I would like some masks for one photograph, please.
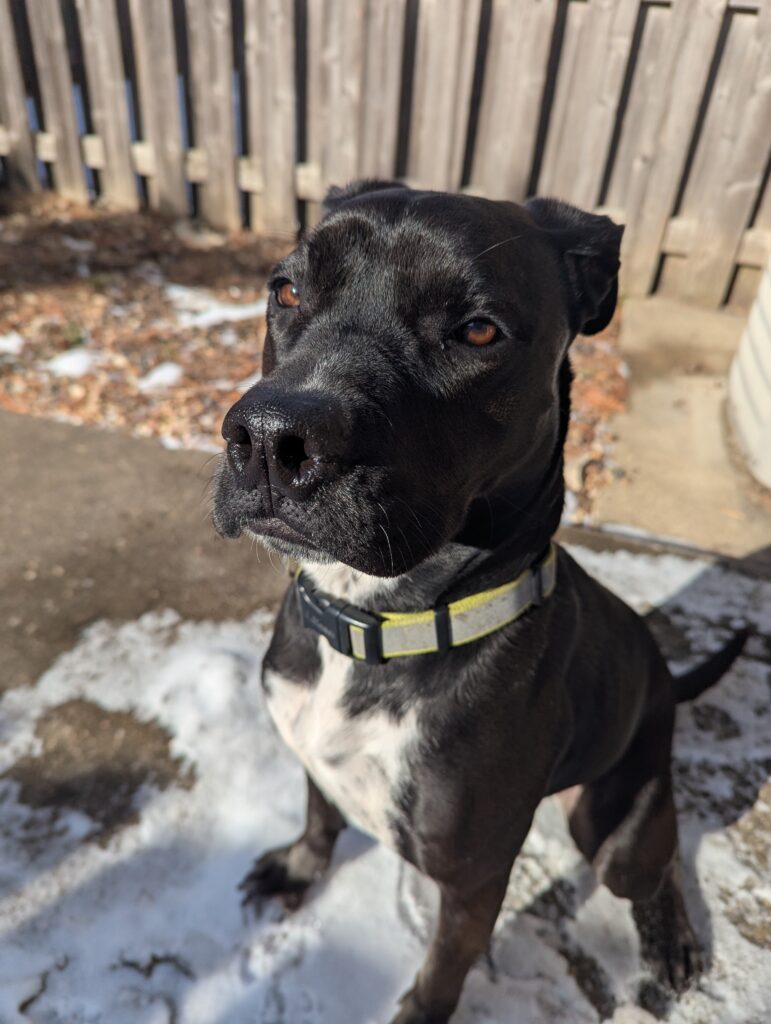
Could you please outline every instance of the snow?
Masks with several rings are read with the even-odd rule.
[[[137,381],[137,386],[140,391],[147,392],[166,389],[172,387],[178,383],[182,377],[184,371],[181,365],[172,361],[164,361],[156,366],[145,375]]]
[[[97,354],[85,348],[78,348],[70,349],[55,356],[43,363],[42,367],[57,376],[66,377],[79,377],[85,375],[93,368],[97,361]]]
[[[89,239],[80,239],[65,235],[61,237],[61,242],[69,251],[79,254],[91,253],[95,248],[94,242]]]
[[[25,340],[22,335],[15,331],[11,331],[0,336],[0,355],[18,355],[21,351],[25,343]]]
[[[172,284],[165,284],[165,291],[175,310],[178,323],[183,327],[193,327],[206,328],[222,323],[239,321],[264,316],[267,306],[267,301],[262,299],[252,303],[227,303],[217,299],[213,294],[205,289]]]
[[[258,853],[296,837],[303,821],[303,773],[274,731],[262,701],[257,677],[270,632],[270,616],[260,610],[244,622],[193,623],[165,610],[125,623],[98,622],[31,687],[8,691],[0,703],[0,775],[21,757],[40,751],[34,725],[44,711],[77,697],[161,723],[171,734],[171,752],[197,773],[193,789],[144,787],[137,796],[138,820],[115,832],[104,846],[83,839],[93,825],[83,814],[34,810],[18,802],[15,784],[0,781],[0,1019],[5,1024],[162,1024],[386,1024],[419,963],[437,910],[435,887],[391,852],[349,829],[338,842],[332,870],[293,916],[269,904],[257,920],[242,916],[235,887]],[[634,1004],[642,972],[629,905],[596,885],[570,842],[558,803],[546,800],[515,867],[489,959],[471,970],[454,1024],[588,1024],[603,1019],[577,983],[570,951],[579,949],[599,964],[615,1003],[614,1024],[649,1024],[654,1018]],[[680,717],[675,756],[689,783],[678,795],[688,895],[697,930],[715,944],[710,974],[671,1011],[672,1024],[762,1024],[771,1008],[771,952],[747,940],[736,926],[734,894],[769,894],[771,883],[747,854],[736,828],[711,814],[708,797],[723,792],[734,769],[771,759],[767,722],[768,675],[757,641],[708,701],[732,716],[741,734],[721,739],[699,729],[689,708]],[[663,603],[671,619],[687,625],[694,648],[702,652],[724,637],[730,620],[748,619],[766,633],[771,622],[771,585],[718,568],[706,560],[573,549],[586,567],[643,609]],[[576,906],[564,914],[537,912],[564,891]],[[27,841],[36,832],[47,838],[41,845]]]

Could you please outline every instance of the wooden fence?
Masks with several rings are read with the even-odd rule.
[[[0,0],[0,149],[5,175],[31,189],[48,186],[77,201],[97,198],[126,210],[145,204],[176,216],[196,215],[219,229],[247,226],[261,233],[289,236],[315,220],[326,186],[363,175],[396,176],[416,184],[520,200],[537,191],[608,212],[626,224],[623,286],[628,295],[661,290],[713,307],[750,298],[771,247],[771,189],[767,186],[771,137],[771,0]]]

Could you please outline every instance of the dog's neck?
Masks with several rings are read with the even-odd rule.
[[[472,502],[463,527],[452,541],[408,572],[395,577],[385,578],[367,575],[340,563],[325,565],[305,565],[304,569],[317,587],[369,610],[416,611],[485,590],[515,578],[544,554],[560,523],[564,501],[563,451],[569,420],[572,373],[566,357],[560,370],[559,385],[560,398],[558,432],[547,469],[526,486],[518,479],[504,480],[493,492]]]

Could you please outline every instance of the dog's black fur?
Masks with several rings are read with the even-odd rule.
[[[223,427],[229,456],[218,477],[214,523],[227,536],[250,530],[300,561],[337,561],[372,576],[394,578],[384,599],[374,587],[369,607],[417,611],[512,579],[544,552],[558,525],[563,502],[562,453],[569,411],[568,345],[577,332],[594,333],[608,324],[615,308],[621,227],[551,199],[518,204],[413,190],[389,182],[359,182],[329,193],[326,218],[274,271],[263,377],[229,412]],[[680,990],[699,967],[699,948],[688,923],[678,879],[677,830],[669,769],[677,686],[642,620],[560,550],[556,591],[544,605],[481,641],[440,654],[396,659],[379,667],[352,662],[343,700],[350,719],[380,711],[397,719],[416,708],[422,741],[395,799],[394,842],[402,855],[439,883],[441,915],[433,946],[395,1020],[401,1024],[447,1021],[457,1002],[466,973],[489,939],[515,858],[543,796],[574,787],[569,826],[576,842],[614,894],[632,899],[645,951],[660,978]],[[306,834],[291,847],[265,855],[246,883],[250,899],[278,892],[296,901],[327,864],[344,819],[310,778]],[[320,638],[301,626],[294,591],[289,589],[265,664],[302,687],[314,687],[321,673]],[[741,639],[679,686],[689,698],[715,681],[739,651]],[[483,319],[499,332],[491,344],[476,348],[465,341],[464,324]],[[281,307],[275,295],[285,281],[298,287],[298,307]]]

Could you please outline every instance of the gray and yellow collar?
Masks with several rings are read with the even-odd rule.
[[[552,543],[544,559],[521,573],[515,580],[437,607],[418,612],[369,612],[315,588],[306,574],[301,571],[295,579],[303,625],[323,635],[335,650],[369,664],[379,664],[396,657],[441,652],[470,643],[498,630],[517,619],[531,607],[540,605],[553,592],[556,582],[556,546]]]

